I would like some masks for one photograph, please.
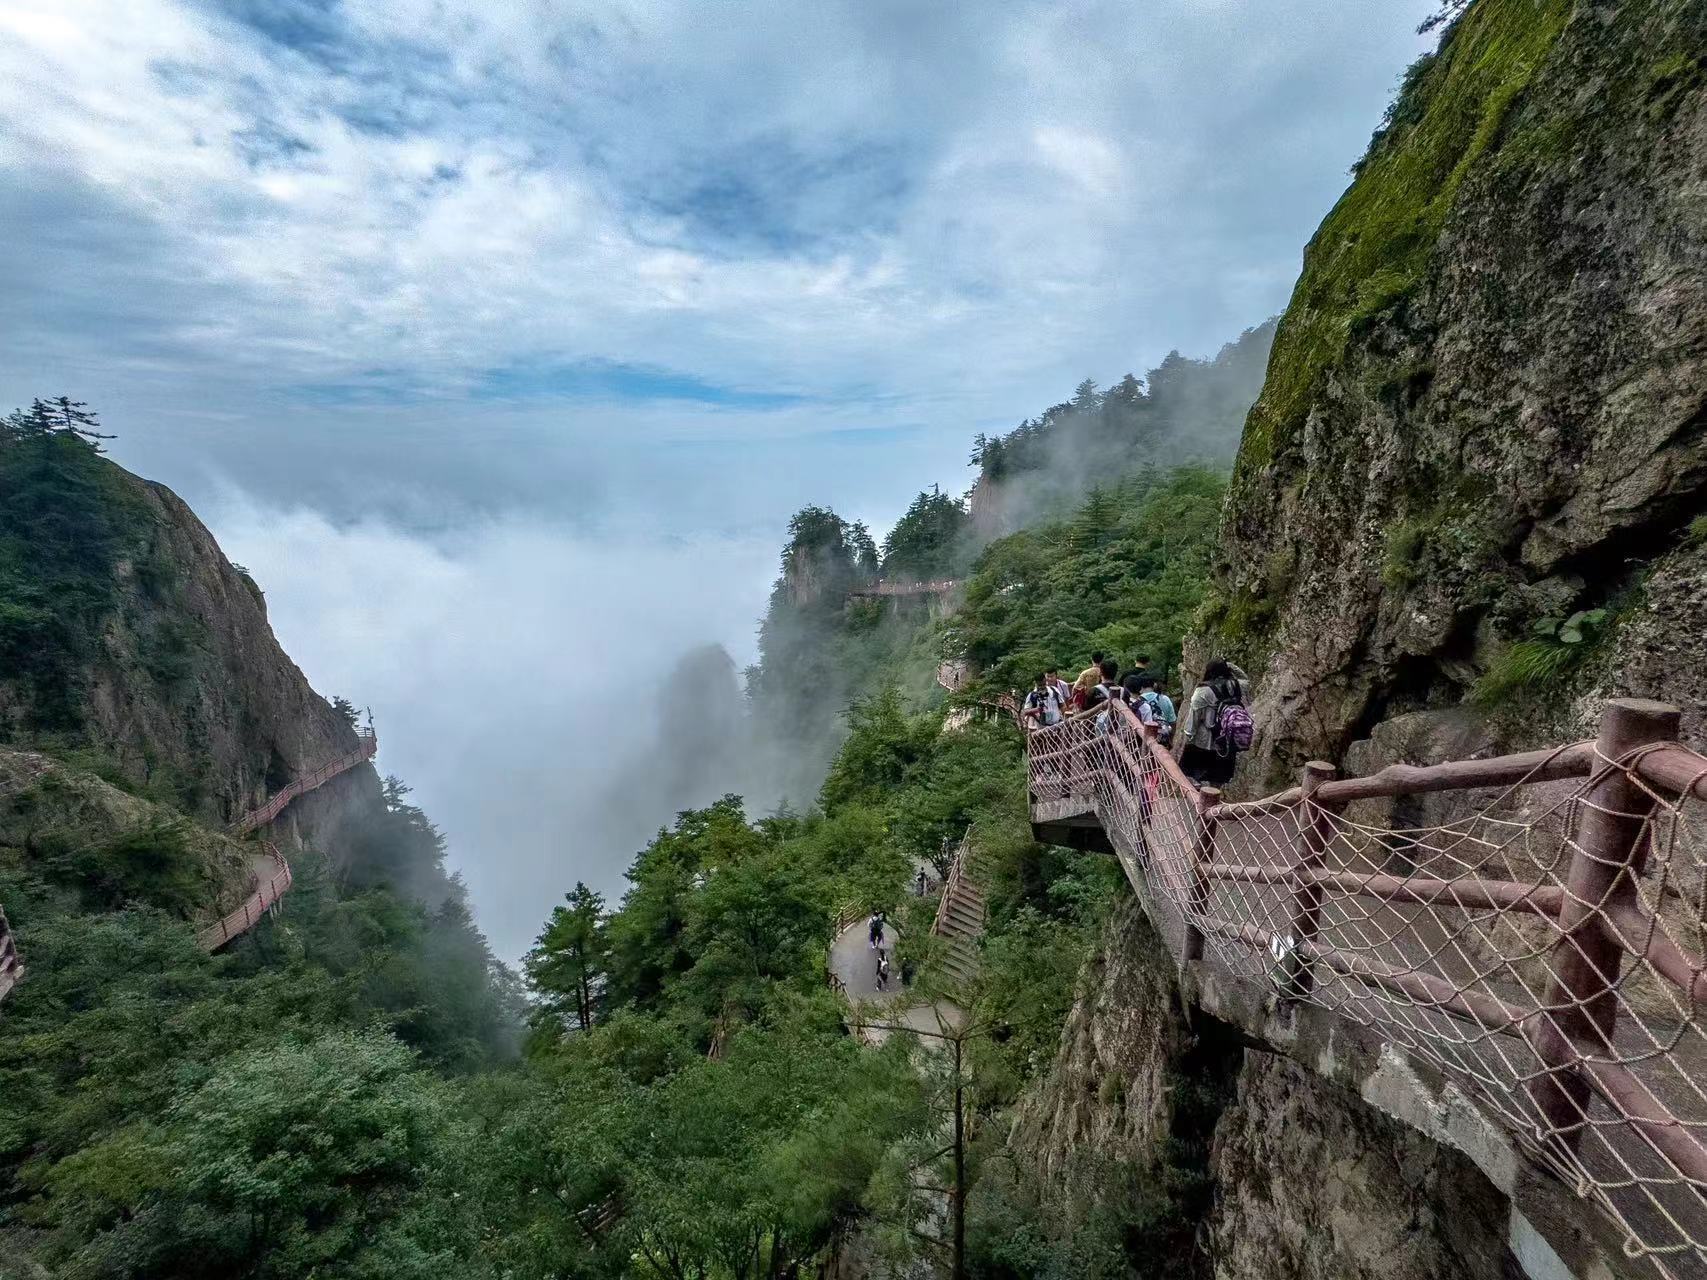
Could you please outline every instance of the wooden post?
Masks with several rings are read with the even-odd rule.
[[[1219,788],[1205,787],[1199,790],[1196,810],[1198,831],[1190,856],[1189,874],[1190,880],[1186,918],[1184,957],[1187,962],[1202,959],[1204,935],[1192,920],[1193,914],[1207,914],[1210,901],[1210,886],[1203,869],[1214,861],[1214,846],[1219,820],[1211,815],[1211,810],[1222,801]]]
[[[1304,955],[1307,946],[1318,934],[1323,893],[1313,878],[1313,873],[1320,869],[1327,849],[1333,838],[1332,821],[1314,801],[1314,794],[1321,784],[1337,776],[1337,767],[1322,761],[1311,761],[1304,766],[1301,777],[1301,796],[1298,810],[1300,821],[1296,867],[1299,875],[1290,930],[1293,950],[1283,960],[1287,969],[1284,996],[1295,999],[1307,997],[1313,988],[1313,972]]]
[[[1543,1007],[1530,1019],[1529,1038],[1551,1072],[1530,1082],[1529,1091],[1560,1144],[1573,1151],[1581,1139],[1591,1085],[1576,1059],[1582,1054],[1605,1054],[1611,1047],[1617,1004],[1615,992],[1624,952],[1606,925],[1602,908],[1632,893],[1648,843],[1646,822],[1654,800],[1626,771],[1611,764],[1644,745],[1676,739],[1681,715],[1676,707],[1644,699],[1615,699],[1606,704],[1600,723],[1593,774],[1581,798],[1580,818],[1559,921],[1561,935],[1551,954],[1551,979]]]

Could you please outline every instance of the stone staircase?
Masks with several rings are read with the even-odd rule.
[[[945,941],[941,961],[944,971],[954,984],[964,986],[976,980],[979,969],[978,941],[984,929],[987,914],[984,888],[969,829],[959,845],[945,881],[931,933]]]

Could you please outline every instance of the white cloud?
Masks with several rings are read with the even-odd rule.
[[[298,48],[186,0],[13,0],[0,50],[0,158],[16,182],[86,184],[112,202],[107,217],[145,224],[176,277],[221,285],[219,324],[163,317],[188,375],[198,361],[243,368],[257,385],[329,380],[383,368],[446,392],[517,359],[600,360],[667,366],[719,384],[915,397],[995,353],[1003,363],[966,393],[972,413],[1023,413],[1048,388],[1070,384],[1092,358],[1138,366],[1174,345],[1206,350],[1283,300],[1273,287],[1251,292],[1211,273],[1158,290],[1156,266],[1199,255],[1204,207],[1237,227],[1284,215],[1283,243],[1300,244],[1376,115],[1391,76],[1415,45],[1401,12],[1377,25],[1355,3],[1247,3],[1192,20],[1115,3],[1030,5],[958,15],[863,6],[623,4],[592,14],[546,3],[351,0]],[[1288,126],[1248,117],[1217,138],[1234,105],[1279,82],[1317,82],[1300,107],[1322,144],[1289,175],[1264,162],[1264,132]],[[1251,259],[1272,260],[1266,243],[1218,242],[1216,256],[1232,280],[1252,280]],[[66,343],[63,360],[91,359],[90,344]],[[1303,210],[1285,197],[1302,184],[1315,194]],[[1132,198],[1137,171],[1150,198]]]
[[[321,689],[374,704],[386,736],[385,758],[447,827],[487,929],[512,956],[577,875],[611,884],[627,853],[597,835],[605,740],[627,729],[610,687],[706,638],[748,649],[788,511],[813,500],[884,527],[920,484],[962,485],[967,441],[1061,400],[1081,378],[1141,373],[1173,347],[1203,354],[1282,306],[1306,239],[1337,193],[1418,41],[1410,31],[1435,0],[1401,0],[1372,17],[1367,0],[1072,0],[976,6],[837,0],[618,0],[592,7],[533,0],[8,0],[0,6],[0,275],[7,283],[0,407],[66,391],[104,411],[120,459],[184,490],[267,589],[279,635]],[[638,387],[567,396],[489,394],[497,374],[639,366]]]
[[[610,812],[610,797],[664,715],[694,715],[695,691],[664,684],[675,660],[695,645],[721,642],[742,664],[753,659],[753,629],[774,572],[776,549],[770,538],[594,539],[542,523],[511,521],[464,526],[450,539],[427,540],[374,521],[340,529],[312,511],[268,509],[232,493],[208,510],[210,524],[230,558],[245,565],[264,587],[274,632],[318,689],[373,708],[383,740],[379,767],[416,787],[415,799],[448,831],[452,865],[463,872],[482,924],[500,953],[514,959],[531,941],[550,906],[578,877],[616,894],[634,850],[617,843],[633,812]],[[643,769],[630,778],[625,802],[643,814],[651,798]]]

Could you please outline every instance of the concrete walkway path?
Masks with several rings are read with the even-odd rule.
[[[890,1028],[861,1025],[862,1018],[911,1028],[933,1034],[920,1037],[926,1045],[934,1045],[944,1026],[959,1027],[965,1015],[957,1006],[945,1001],[935,1004],[914,1002],[901,983],[895,947],[899,934],[893,922],[887,923],[882,945],[890,952],[891,975],[886,990],[879,990],[876,984],[877,953],[869,946],[869,917],[862,917],[848,926],[833,942],[829,957],[829,970],[840,981],[850,1005],[854,1006],[859,1033],[868,1043],[881,1044],[891,1033]]]

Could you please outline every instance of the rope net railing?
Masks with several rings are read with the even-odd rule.
[[[1336,781],[1331,765],[1307,765],[1300,787],[1260,801],[1224,804],[1213,789],[1197,789],[1124,705],[1035,732],[1029,740],[1033,815],[1039,822],[1094,813],[1173,955],[1269,988],[1278,1002],[1309,1003],[1362,1026],[1439,1072],[1482,1107],[1529,1157],[1607,1213],[1623,1234],[1626,1252],[1669,1278],[1707,1273],[1707,1016],[1707,759],[1675,743],[1676,711],[1632,700],[1610,704],[1598,740],[1549,751]]]

